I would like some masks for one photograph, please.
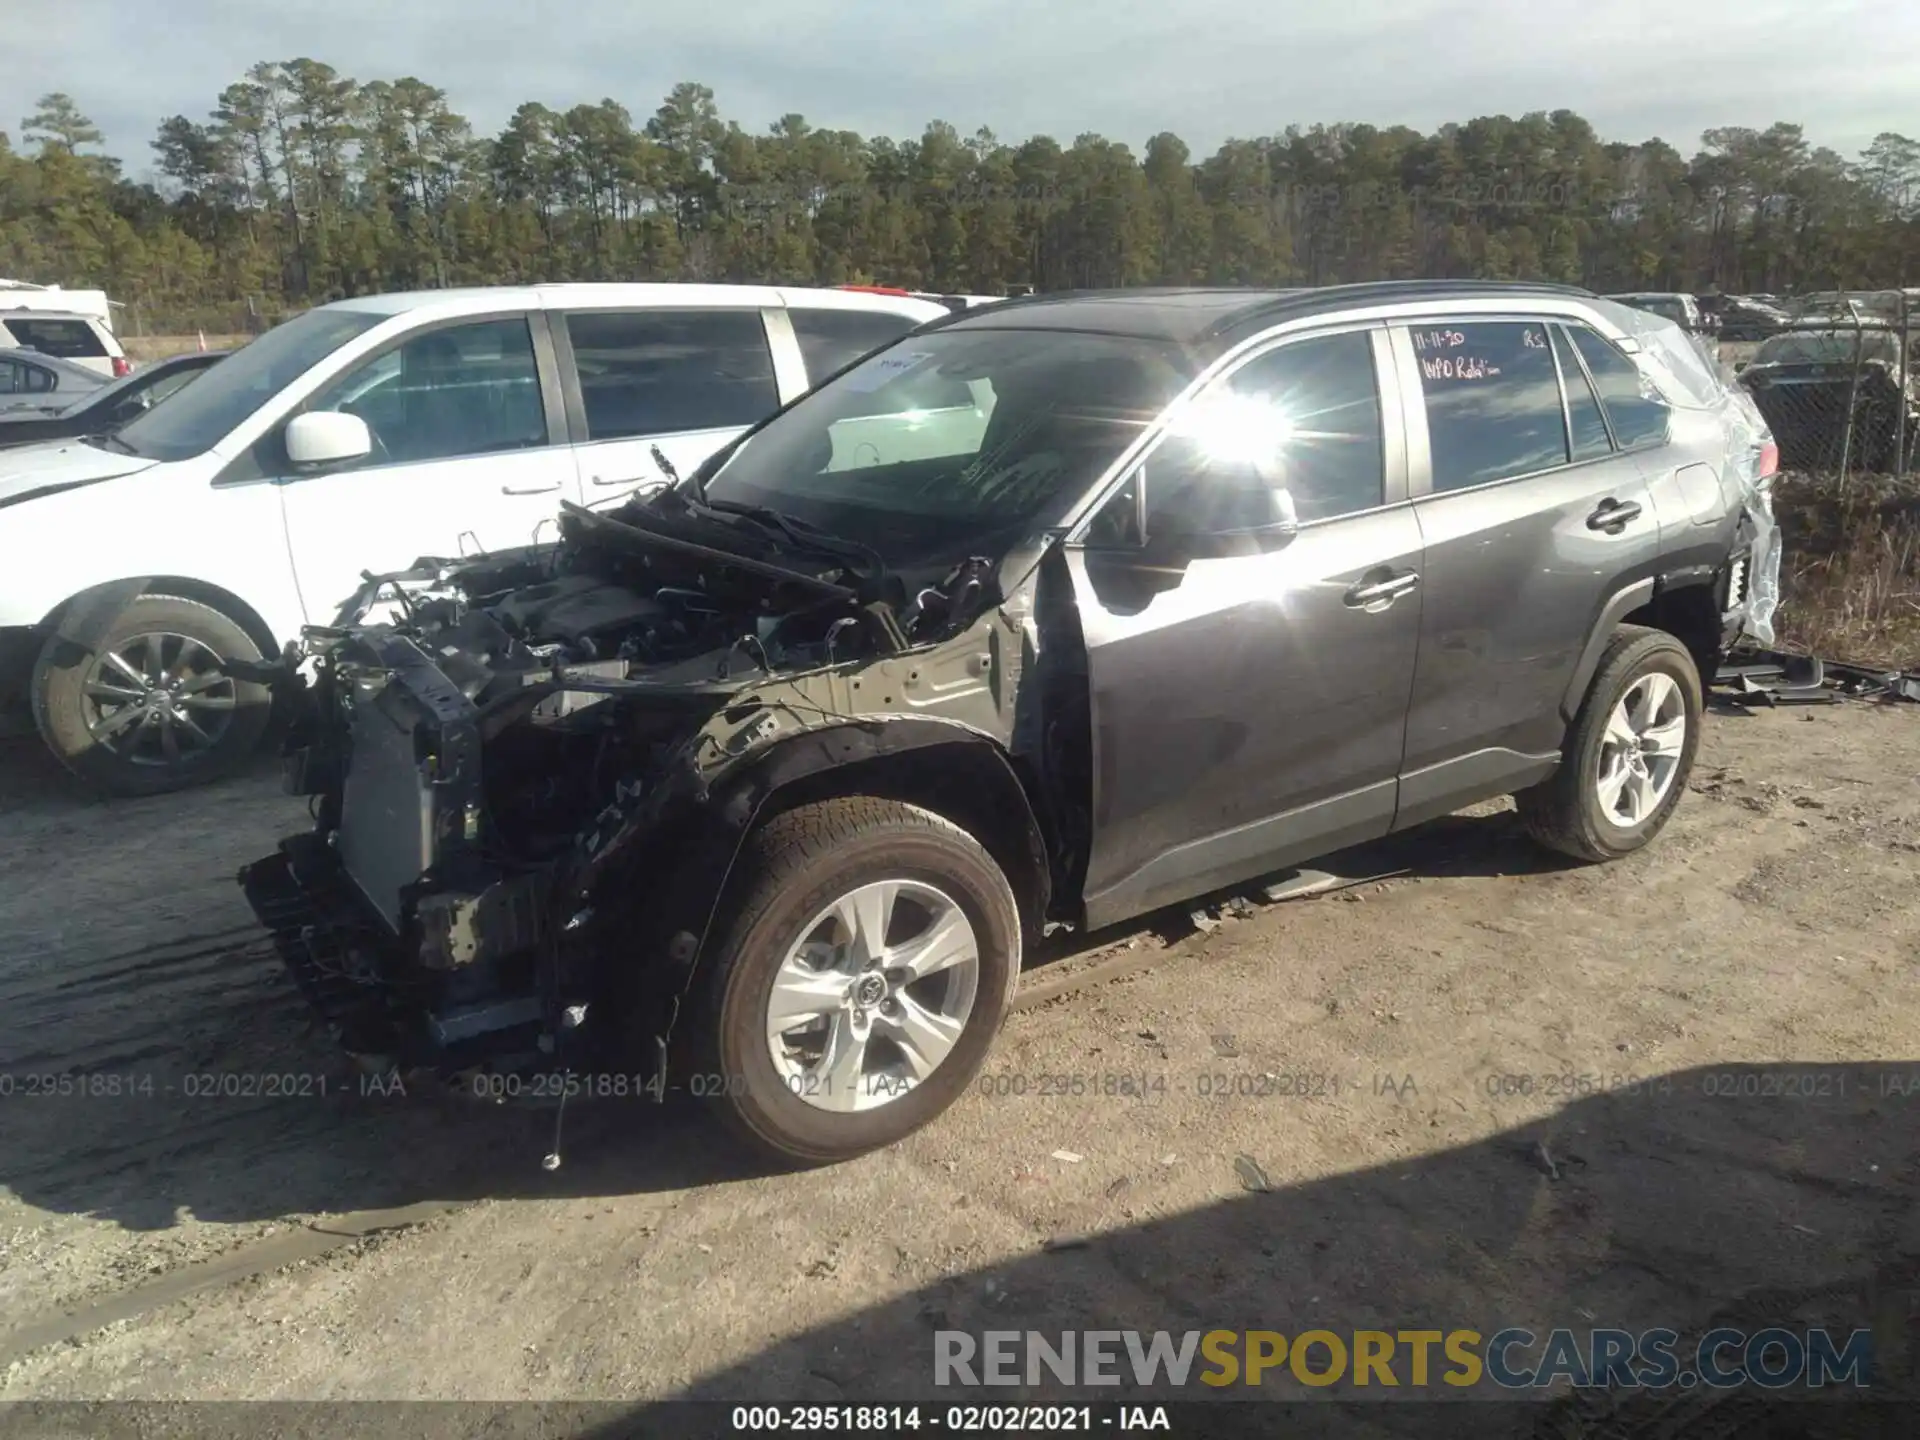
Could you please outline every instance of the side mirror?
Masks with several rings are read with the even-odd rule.
[[[1293,540],[1299,528],[1296,506],[1289,490],[1267,486],[1249,477],[1250,483],[1238,493],[1253,503],[1235,518],[1242,522],[1213,529],[1180,531],[1166,538],[1165,546],[1182,560],[1241,557],[1278,550]],[[1148,547],[1150,551],[1162,548],[1149,525]]]
[[[338,411],[312,411],[295,416],[286,426],[284,437],[289,460],[297,467],[310,468],[334,465],[365,459],[372,454],[372,434],[365,421],[358,416]]]

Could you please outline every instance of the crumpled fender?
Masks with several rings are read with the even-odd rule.
[[[608,935],[617,935],[617,949],[635,958],[646,976],[637,983],[666,1004],[656,1038],[663,1047],[710,940],[720,903],[733,877],[746,837],[778,791],[820,772],[911,751],[951,745],[978,746],[1003,768],[1010,794],[1020,796],[1037,873],[1045,877],[1047,851],[1039,822],[1016,772],[996,739],[955,721],[916,716],[881,716],[822,724],[752,750],[702,776],[692,759],[697,750],[683,751],[672,773],[644,790],[630,785],[603,819],[585,861],[563,879],[557,892],[561,908],[561,975],[591,975],[597,959],[615,948]],[[611,932],[584,922],[567,931],[567,907],[595,916],[628,876],[638,874],[646,895],[635,904],[647,917],[638,933],[624,922]]]

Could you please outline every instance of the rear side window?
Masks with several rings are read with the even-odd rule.
[[[1559,382],[1546,325],[1529,322],[1461,321],[1422,325],[1411,330],[1425,400],[1434,492],[1457,490],[1568,464],[1569,450]]]
[[[848,309],[791,308],[788,313],[805,362],[810,384],[815,384],[871,351],[892,342],[916,326],[914,318],[889,312]]]
[[[1641,374],[1635,363],[1601,335],[1585,326],[1568,326],[1576,347],[1592,375],[1618,443],[1624,450],[1664,443],[1668,434],[1670,409]]]
[[[568,315],[565,322],[574,354],[590,440],[747,426],[756,423],[778,407],[778,394],[763,322],[757,309],[686,311],[589,312]]]
[[[28,394],[53,392],[57,387],[58,377],[50,370],[21,361],[0,360],[0,394]]]
[[[91,325],[82,320],[11,318],[4,322],[6,328],[20,347],[35,349],[57,358],[76,359],[104,357],[109,353]]]
[[[1577,462],[1606,456],[1612,452],[1612,444],[1600,404],[1563,330],[1556,325],[1552,331],[1552,341],[1566,394],[1573,460]]]

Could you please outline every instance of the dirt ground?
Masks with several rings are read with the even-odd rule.
[[[1321,898],[1255,906],[1199,931],[1174,915],[1028,972],[1029,992],[1097,962],[1140,961],[1131,972],[1015,1014],[977,1090],[928,1131],[857,1164],[790,1176],[746,1172],[682,1104],[618,1103],[568,1114],[562,1169],[542,1172],[552,1116],[344,1090],[248,918],[233,872],[305,819],[264,774],[184,797],[107,805],[81,801],[31,747],[0,752],[0,1071],[0,1398],[595,1398],[636,1402],[677,1395],[843,1402],[931,1394],[933,1330],[1358,1326],[1703,1325],[1716,1318],[1913,1328],[1920,1272],[1920,706],[1857,703],[1713,716],[1688,798],[1656,847],[1612,868],[1566,868],[1532,850],[1496,806],[1349,858],[1344,873],[1390,877]],[[63,1073],[118,1078],[122,1094],[28,1094],[28,1076]],[[294,1097],[223,1096],[215,1076],[293,1076]]]

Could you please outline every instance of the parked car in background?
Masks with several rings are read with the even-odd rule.
[[[1610,295],[1607,299],[1669,319],[1691,334],[1703,335],[1712,333],[1712,324],[1693,295],[1669,292],[1635,292]]]
[[[0,312],[15,310],[37,310],[85,316],[96,320],[110,331],[115,330],[111,312],[115,306],[104,291],[97,289],[69,289],[59,285],[43,285],[0,277]]]
[[[1860,325],[1795,325],[1764,340],[1738,377],[1766,419],[1780,446],[1783,464],[1793,468],[1889,470],[1902,451],[1911,458],[1920,429],[1920,384],[1915,383],[1920,337],[1909,340],[1903,354],[1901,331],[1870,321]]]
[[[99,320],[88,315],[32,310],[9,311],[0,305],[0,360],[12,349],[28,349],[71,362],[98,373],[105,380],[127,375],[133,368],[111,330]]]
[[[49,440],[111,434],[160,403],[225,356],[226,352],[192,352],[145,365],[122,379],[75,394],[62,393],[27,398],[51,402],[7,408],[0,403],[0,449]]]
[[[703,1094],[755,1145],[787,1161],[826,1163],[890,1144],[933,1119],[972,1083],[1006,1014],[1026,948],[1056,924],[1089,932],[1509,793],[1537,840],[1589,863],[1640,851],[1682,803],[1701,732],[1702,688],[1732,637],[1766,628],[1778,556],[1766,495],[1775,457],[1753,409],[1677,328],[1566,287],[1430,281],[1273,292],[1184,290],[1045,297],[971,309],[895,342],[764,422],[675,485],[602,513],[569,506],[550,545],[369,580],[361,597],[408,596],[390,622],[352,616],[308,641],[314,688],[277,671],[300,720],[286,772],[318,821],[240,876],[291,972],[346,1045],[375,1067],[620,1075]]]
[[[962,311],[984,305],[998,303],[1008,297],[914,291],[902,288],[855,284],[847,284],[837,288],[850,292],[901,296],[936,303],[951,311]]]
[[[105,387],[109,381],[93,369],[35,351],[0,349],[0,416],[16,410],[30,411],[68,403]]]
[[[746,428],[858,357],[947,311],[906,297],[721,285],[580,285],[439,291],[366,297],[318,307],[267,332],[113,436],[0,454],[0,696],[26,697],[49,748],[74,771],[118,793],[151,793],[212,778],[247,757],[267,723],[264,691],[220,674],[219,658],[273,655],[307,623],[325,624],[358,589],[364,571],[398,569],[424,554],[471,554],[522,545],[553,526],[560,501],[608,505],[692,469]]]
[[[1713,314],[1717,325],[1717,338],[1726,342],[1745,343],[1763,340],[1791,323],[1784,308],[1753,297],[1737,296],[1720,296]]]

